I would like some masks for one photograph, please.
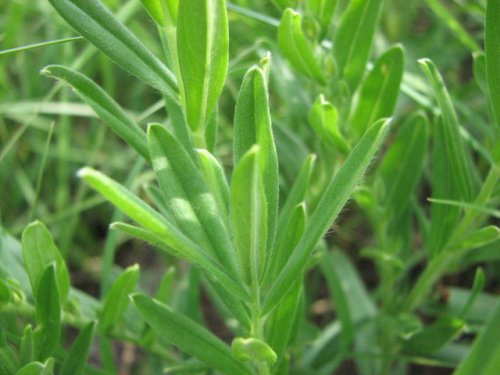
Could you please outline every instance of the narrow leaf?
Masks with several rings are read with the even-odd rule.
[[[124,69],[153,87],[173,98],[177,98],[177,86],[175,78],[171,71],[155,56],[122,24],[114,16],[99,0],[50,0],[51,4],[68,24]]]
[[[234,359],[228,346],[218,338],[201,326],[188,318],[174,311],[168,306],[162,304],[155,300],[143,295],[134,295],[133,301],[141,315],[152,328],[163,338],[179,348],[179,349],[205,363],[211,367],[227,374],[247,374],[251,373],[249,369]]]
[[[185,107],[187,120],[190,127],[195,132],[205,128],[208,119],[215,108],[218,98],[221,93],[227,75],[229,40],[227,14],[225,0],[184,0],[179,2],[177,32],[177,48],[185,98]]]
[[[500,337],[500,304],[497,303],[497,307],[492,317],[480,335],[475,341],[469,353],[454,373],[454,375],[467,375],[471,374],[492,375],[496,375],[500,366],[500,342],[497,337]]]
[[[232,273],[236,273],[236,266],[232,243],[217,202],[208,187],[199,168],[175,137],[170,134],[166,128],[160,125],[150,125],[148,132],[149,147],[154,169],[168,207],[186,236],[190,236],[198,245],[206,248]]]
[[[309,8],[316,16],[322,29],[322,34],[325,35],[328,31],[330,25],[331,25],[337,4],[338,0],[309,0],[306,4]]]
[[[136,263],[122,272],[110,289],[103,302],[103,309],[99,324],[99,329],[104,332],[110,332],[113,328],[118,327],[123,323],[127,307],[129,303],[129,296],[135,291],[139,278],[140,272],[139,267]]]
[[[54,360],[51,358],[44,363],[38,362],[32,362],[21,368],[16,374],[17,375],[53,375]]]
[[[56,281],[56,270],[54,264],[48,266],[41,276],[38,289],[38,293],[36,299],[36,321],[38,326],[34,333],[36,344],[38,350],[37,359],[42,360],[46,360],[55,350],[59,342],[61,334],[61,319],[62,311],[60,303],[60,298]]]
[[[266,79],[264,71],[257,67],[253,67],[245,75],[236,104],[234,123],[234,141],[233,145],[234,155],[234,165],[236,165],[246,152],[257,143],[259,147],[259,166],[263,181],[267,205],[268,234],[267,247],[271,250],[274,239],[277,222],[279,192],[278,194],[279,183],[278,160],[272,130]]]
[[[487,3],[486,15],[485,36],[486,67],[488,86],[489,96],[492,103],[496,120],[497,126],[500,126],[500,37],[500,3],[496,0],[488,0]]]
[[[141,2],[153,20],[160,26],[164,26],[165,20],[165,16],[163,10],[162,0],[141,0]]]
[[[286,265],[283,269],[268,295],[263,308],[264,312],[269,312],[282,298],[304,268],[311,253],[316,245],[328,230],[360,181],[375,154],[380,147],[388,131],[390,120],[382,119],[373,125],[358,142],[337,174],[332,178],[314,212],[301,239],[293,251]]]
[[[283,53],[293,66],[296,69],[300,72],[322,84],[325,84],[326,80],[310,43],[307,39],[302,30],[302,15],[289,8],[285,10],[278,29],[278,42]]]
[[[264,270],[267,253],[266,249],[267,235],[267,206],[263,183],[259,168],[259,146],[254,146],[240,159],[233,172],[231,187],[231,220],[237,255],[239,262],[240,269],[244,274],[246,282],[250,285],[256,285]]]
[[[333,47],[334,57],[337,63],[340,76],[348,83],[352,93],[354,92],[362,78],[364,72],[368,61],[378,19],[382,3],[382,0],[352,0],[342,17],[334,38]]]
[[[65,358],[63,363],[59,371],[59,375],[79,375],[83,374],[90,350],[94,333],[95,322],[90,322],[82,329],[72,345],[71,349]]]
[[[65,82],[75,89],[78,94],[88,105],[92,107],[99,117],[107,123],[113,132],[129,144],[142,156],[149,161],[149,153],[147,147],[146,134],[121,108],[105,91],[89,78],[78,72],[62,66],[54,65],[49,65],[40,72],[47,76],[56,78]]]
[[[59,291],[61,302],[65,301],[69,293],[70,281],[69,274],[65,262],[53,240],[52,236],[44,224],[37,220],[26,227],[22,236],[22,243],[23,257],[30,280],[34,296],[38,297],[38,288],[42,275],[50,264],[55,264],[56,280]]]
[[[370,125],[374,123],[378,119],[391,116],[394,110],[398,96],[404,68],[404,52],[402,47],[398,45],[390,49],[377,59],[374,67],[367,76],[362,84],[359,95],[354,106],[350,122],[351,125],[358,136],[362,135]]]

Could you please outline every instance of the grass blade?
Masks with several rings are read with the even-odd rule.
[[[367,76],[362,84],[357,102],[354,106],[350,122],[351,126],[359,138],[370,125],[380,118],[391,116],[394,110],[398,96],[404,68],[404,51],[402,47],[398,45],[390,49],[378,58],[373,69]]]
[[[99,117],[104,120],[115,133],[134,148],[139,154],[149,161],[149,155],[145,133],[121,108],[105,91],[89,78],[78,72],[62,66],[54,65],[49,65],[41,71],[42,74],[64,81],[74,88],[78,94],[88,105],[92,107]]]
[[[342,17],[337,31],[334,38],[333,45],[334,58],[336,59],[340,76],[348,83],[352,93],[354,92],[362,78],[369,56],[382,3],[382,0],[352,0]]]
[[[124,69],[142,80],[151,86],[173,98],[177,98],[177,84],[174,76],[170,70],[155,56],[122,24],[114,16],[99,0],[50,0],[51,4],[68,24]]]
[[[280,273],[268,295],[263,308],[264,312],[269,312],[281,299],[294,282],[304,267],[313,249],[330,227],[332,223],[337,217],[361,179],[375,154],[381,145],[388,131],[390,120],[382,119],[374,124],[364,135],[349,155],[343,166],[331,180],[315,210],[311,217],[304,234],[293,251],[287,263]]]
[[[221,93],[226,77],[228,64],[229,44],[228,24],[225,0],[184,0],[179,2],[177,32],[177,48],[183,85],[186,117],[190,128],[195,132],[204,129],[209,117],[215,108],[218,98]]]
[[[500,38],[498,37],[500,34],[500,3],[496,0],[488,0],[486,14],[485,39],[486,67],[488,84],[489,96],[493,106],[497,126],[500,126]]]
[[[160,336],[190,355],[205,363],[211,367],[227,374],[247,374],[251,373],[249,369],[234,359],[228,346],[218,338],[208,331],[203,327],[185,316],[174,311],[168,306],[160,303],[155,300],[143,295],[134,295],[132,299],[140,314],[146,321]]]

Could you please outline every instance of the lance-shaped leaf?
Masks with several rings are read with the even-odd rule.
[[[269,103],[265,72],[258,67],[253,67],[246,74],[242,84],[236,105],[234,123],[234,165],[237,165],[239,161],[248,150],[256,144],[259,146],[259,166],[267,203],[268,236],[267,247],[271,250],[274,239],[277,222],[279,186],[278,163],[276,149],[273,136],[269,108]]]
[[[139,266],[136,264],[123,271],[114,283],[108,292],[104,301],[99,327],[104,332],[109,332],[114,327],[116,327],[123,323],[125,315],[129,302],[129,295],[134,293],[139,279],[140,273]]]
[[[321,26],[324,36],[328,31],[330,25],[331,25],[337,4],[338,0],[310,0],[306,2],[306,6],[314,13]]]
[[[311,78],[312,78],[323,84],[325,83],[325,78],[322,69],[318,63],[318,59],[315,57],[313,49],[310,43],[307,39],[302,30],[302,18],[300,14],[289,8],[285,10],[278,29],[278,42],[280,47],[284,54],[293,66],[300,72]]]
[[[361,87],[360,92],[353,110],[350,123],[355,132],[358,136],[362,135],[370,125],[374,123],[378,119],[391,116],[394,110],[398,96],[404,68],[404,52],[402,46],[395,46],[378,58],[372,71],[368,74]]]
[[[55,265],[51,263],[44,271],[40,279],[36,301],[36,321],[38,326],[34,333],[35,345],[38,351],[37,359],[42,360],[46,360],[55,350],[59,342],[61,331],[61,317],[62,313],[60,296],[56,280],[56,272]]]
[[[55,264],[56,281],[59,291],[60,300],[64,303],[69,293],[70,281],[68,270],[59,250],[55,244],[51,234],[44,224],[37,220],[26,227],[22,236],[22,243],[23,257],[30,280],[34,296],[37,297],[40,280],[46,269],[51,264]]]
[[[171,71],[122,24],[114,16],[99,0],[49,0],[52,5],[68,24],[124,69],[153,87],[173,98],[177,98],[177,86],[175,78]]]
[[[183,315],[176,312],[166,305],[162,304],[155,300],[143,295],[134,295],[133,301],[139,312],[146,321],[160,336],[186,353],[194,357],[213,368],[227,374],[251,374],[250,369],[234,359],[228,346],[217,337],[211,333],[202,326]]]
[[[62,365],[59,372],[60,375],[79,375],[83,374],[90,350],[94,333],[95,322],[90,322],[82,329],[73,343],[71,348]]]
[[[347,154],[349,151],[349,146],[340,132],[338,124],[338,112],[335,106],[326,100],[324,96],[320,95],[316,100],[311,108],[308,116],[308,120],[314,130],[321,139],[321,140],[334,149],[338,150],[343,154]]]
[[[122,109],[104,90],[93,81],[84,75],[78,72],[63,66],[55,65],[49,65],[40,72],[47,76],[56,78],[68,83],[87,104],[92,107],[99,117],[106,122],[113,132],[134,148],[137,152],[147,160],[149,160],[149,155],[145,133]]]
[[[227,75],[229,39],[227,14],[225,0],[184,0],[179,2],[177,32],[177,48],[185,98],[185,112],[188,123],[193,132],[204,128],[209,117],[215,108],[219,96],[222,90]]]
[[[17,371],[16,375],[52,375],[54,374],[53,370],[54,362],[53,358],[50,358],[44,363],[34,361],[26,365]]]
[[[309,221],[303,236],[293,251],[287,263],[280,273],[268,295],[263,308],[264,312],[268,312],[279,303],[306,265],[308,259],[314,248],[330,227],[332,223],[337,217],[361,179],[375,154],[380,147],[388,131],[390,120],[383,119],[376,122],[365,134],[356,145],[337,174],[333,176]]]
[[[230,273],[236,271],[236,266],[232,242],[223,220],[223,216],[215,199],[211,193],[200,170],[177,139],[162,125],[150,125],[148,132],[149,147],[154,169],[167,204],[180,227],[186,236],[189,236],[200,245],[206,246],[217,259],[226,266]]]
[[[474,182],[471,164],[467,150],[460,134],[460,127],[458,121],[451,99],[441,76],[433,62],[428,59],[421,59],[419,62],[427,77],[432,87],[433,91],[442,113],[443,125],[442,129],[444,138],[446,160],[448,161],[450,170],[450,175],[455,189],[457,190],[459,198],[469,203],[474,198],[476,187]]]
[[[119,209],[145,228],[175,251],[174,255],[186,260],[202,268],[215,280],[230,292],[239,298],[244,299],[248,297],[248,292],[225,272],[219,262],[213,258],[210,254],[183,234],[175,225],[168,221],[130,191],[115,181],[101,173],[91,168],[86,167],[79,170],[78,174],[93,188],[111,202]]]
[[[340,75],[348,84],[351,90],[351,93],[355,91],[362,77],[369,58],[372,42],[374,38],[375,30],[382,3],[382,0],[352,0],[342,17],[334,38],[333,45],[334,58],[335,58]]]
[[[36,360],[35,356],[39,353],[36,353],[36,345],[34,337],[33,330],[31,324],[28,324],[24,329],[19,349],[19,363],[22,365],[27,364],[32,361]]]
[[[267,253],[266,249],[267,237],[267,206],[262,177],[259,168],[259,147],[254,145],[240,160],[234,169],[231,184],[231,220],[240,269],[244,274],[246,282],[250,285],[256,285],[264,270]]]
[[[496,118],[497,126],[500,126],[500,37],[500,2],[493,0],[488,0],[486,12],[485,39],[486,67],[489,96],[493,106],[494,112]]]
[[[141,2],[153,20],[160,26],[164,26],[165,20],[165,15],[163,9],[162,0],[141,0]]]

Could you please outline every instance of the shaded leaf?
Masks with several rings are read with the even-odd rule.
[[[90,322],[82,329],[72,345],[71,349],[65,358],[59,371],[59,375],[78,375],[83,374],[87,361],[91,347],[94,332],[95,322]]]

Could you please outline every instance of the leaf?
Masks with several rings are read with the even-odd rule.
[[[337,5],[338,0],[309,0],[306,4],[315,14],[317,19],[319,22],[324,34],[326,34],[333,20],[333,16]]]
[[[263,312],[269,312],[282,298],[304,268],[311,253],[316,245],[325,234],[344,206],[365,172],[375,154],[381,145],[388,131],[390,120],[382,119],[373,125],[358,142],[337,174],[332,178],[309,221],[304,234],[292,252],[288,261],[268,294],[263,307]]]
[[[165,22],[165,16],[163,10],[162,0],[141,0],[141,2],[144,7],[147,11],[153,20],[160,26],[164,26]]]
[[[351,0],[347,9],[341,19],[333,41],[333,51],[340,76],[347,82],[352,93],[354,92],[362,78],[369,56],[382,3],[382,0]]]
[[[188,123],[192,131],[196,132],[205,128],[208,119],[215,108],[218,98],[222,91],[226,76],[228,64],[229,44],[228,24],[225,0],[184,0],[179,2],[177,26],[177,48],[184,93],[185,111]]]
[[[426,75],[431,85],[443,117],[443,129],[445,151],[446,159],[449,164],[450,174],[454,187],[458,192],[458,196],[465,201],[469,202],[473,199],[475,188],[471,169],[472,169],[467,150],[460,135],[460,127],[458,121],[451,99],[440,74],[431,60],[422,58],[419,62]]]
[[[324,95],[320,95],[316,100],[311,108],[308,117],[309,122],[321,140],[331,147],[332,149],[337,150],[342,154],[348,154],[350,148],[340,131],[338,124],[338,112],[336,107],[325,99]]]
[[[488,245],[489,244],[500,239],[500,229],[496,226],[492,225],[488,225],[468,234],[467,237],[463,238],[452,246],[453,251],[456,251],[473,249]]]
[[[240,268],[248,285],[256,286],[262,274],[266,263],[267,251],[266,247],[267,239],[267,205],[263,183],[259,168],[259,154],[260,150],[258,146],[254,146],[240,159],[234,169],[231,184],[231,221],[237,256]]]
[[[171,223],[169,222],[136,196],[120,184],[99,172],[90,168],[86,167],[79,170],[78,174],[93,188],[100,193],[118,208],[169,246],[176,251],[175,255],[191,262],[202,268],[226,289],[239,298],[244,299],[248,297],[248,293],[240,284],[236,282],[223,270],[221,265],[208,254],[205,250],[185,236]]]
[[[19,361],[21,365],[27,364],[33,361],[35,361],[37,353],[36,352],[36,347],[32,327],[29,323],[24,329],[19,350]]]
[[[234,136],[233,140],[234,160],[234,166],[255,143],[259,146],[259,167],[263,182],[267,206],[267,220],[268,224],[267,235],[267,248],[271,250],[274,240],[277,222],[279,193],[279,183],[278,160],[272,130],[271,120],[269,110],[269,101],[265,73],[260,67],[252,67],[245,75],[236,104],[234,122]]]
[[[173,98],[177,98],[177,84],[173,73],[136,38],[123,24],[119,22],[109,10],[98,0],[50,0],[51,4],[68,24],[124,69],[158,90]]]
[[[473,54],[473,75],[476,82],[482,91],[488,96],[488,88],[486,68],[486,57],[484,52],[477,52]]]
[[[497,35],[500,35],[500,5],[498,1],[494,0],[488,0],[486,11],[485,35],[486,69],[489,95],[495,114],[497,126],[500,126],[500,40]]]
[[[102,313],[100,318],[99,329],[103,332],[111,332],[113,328],[120,326],[123,322],[129,302],[129,295],[134,293],[139,279],[140,273],[139,266],[136,264],[125,269],[111,287],[104,300]]]
[[[277,356],[273,349],[265,342],[261,340],[252,337],[246,338],[238,337],[233,340],[231,347],[232,353],[235,358],[239,360],[244,362],[249,361],[266,362],[270,365],[275,364],[277,360]]]
[[[41,73],[47,76],[62,80],[74,88],[77,93],[88,105],[92,107],[99,117],[107,123],[113,132],[134,148],[139,154],[149,161],[149,155],[145,133],[121,108],[105,91],[89,78],[78,72],[60,65],[50,65],[42,69]]]
[[[353,108],[350,124],[353,129],[358,136],[362,135],[370,125],[374,123],[378,119],[391,116],[394,110],[398,96],[404,68],[404,51],[400,44],[391,48],[378,58],[373,69],[369,73],[363,82],[357,99]]]
[[[497,303],[496,309],[492,317],[480,335],[474,342],[470,351],[467,356],[459,366],[454,373],[454,375],[467,375],[471,374],[492,375],[496,375],[500,366],[500,342],[497,337],[500,337],[500,304]]]
[[[464,321],[455,317],[447,316],[443,316],[408,339],[403,342],[403,350],[410,353],[422,355],[433,353],[454,339],[464,329]]]
[[[82,329],[72,345],[71,349],[64,360],[59,371],[59,375],[78,375],[83,374],[90,350],[94,333],[95,324],[94,322],[90,322]]]
[[[223,342],[203,327],[186,317],[174,311],[168,306],[162,304],[155,300],[143,295],[134,295],[132,299],[140,314],[153,329],[162,337],[172,344],[178,347],[179,349],[205,363],[209,366],[224,373],[231,374],[250,374],[251,372],[249,368],[236,361],[232,356],[230,348]]]
[[[398,221],[400,216],[407,208],[410,200],[420,180],[423,169],[429,134],[427,120],[423,115],[418,113],[407,120],[399,130],[389,149],[386,153],[382,162],[379,168],[379,173],[384,179],[386,195],[384,201],[384,206],[388,217],[395,217]]]
[[[56,280],[57,286],[59,290],[59,296],[62,304],[66,301],[69,292],[70,282],[69,274],[64,260],[54,242],[52,236],[46,227],[42,222],[36,221],[27,226],[23,232],[22,239],[22,243],[23,257],[30,280],[34,296],[38,298],[38,288],[42,275],[50,264],[55,264]]]
[[[236,266],[232,242],[223,220],[223,216],[214,197],[210,192],[201,172],[198,167],[175,137],[171,135],[163,125],[150,125],[148,132],[148,139],[152,163],[166,202],[181,230],[195,242],[210,251],[226,268],[229,274],[236,274]]]
[[[19,370],[15,375],[52,375],[53,373],[54,362],[53,358],[49,358],[45,363],[37,362],[32,362],[26,365]]]
[[[206,150],[200,149],[196,150],[200,164],[200,170],[209,189],[212,195],[218,204],[219,210],[222,214],[225,222],[228,222],[229,218],[229,211],[230,189],[222,166],[216,158],[211,153]]]
[[[60,297],[56,281],[56,268],[54,264],[50,264],[45,270],[40,278],[36,300],[36,317],[37,327],[33,334],[38,352],[36,356],[38,360],[45,360],[53,354],[60,340],[61,332],[61,319],[62,311],[60,303]]]
[[[313,49],[302,30],[302,16],[289,7],[283,14],[278,30],[278,43],[285,56],[293,66],[297,70],[310,78],[314,79],[321,84],[325,84],[326,80],[324,76],[322,68],[318,64],[318,60],[315,56]]]

